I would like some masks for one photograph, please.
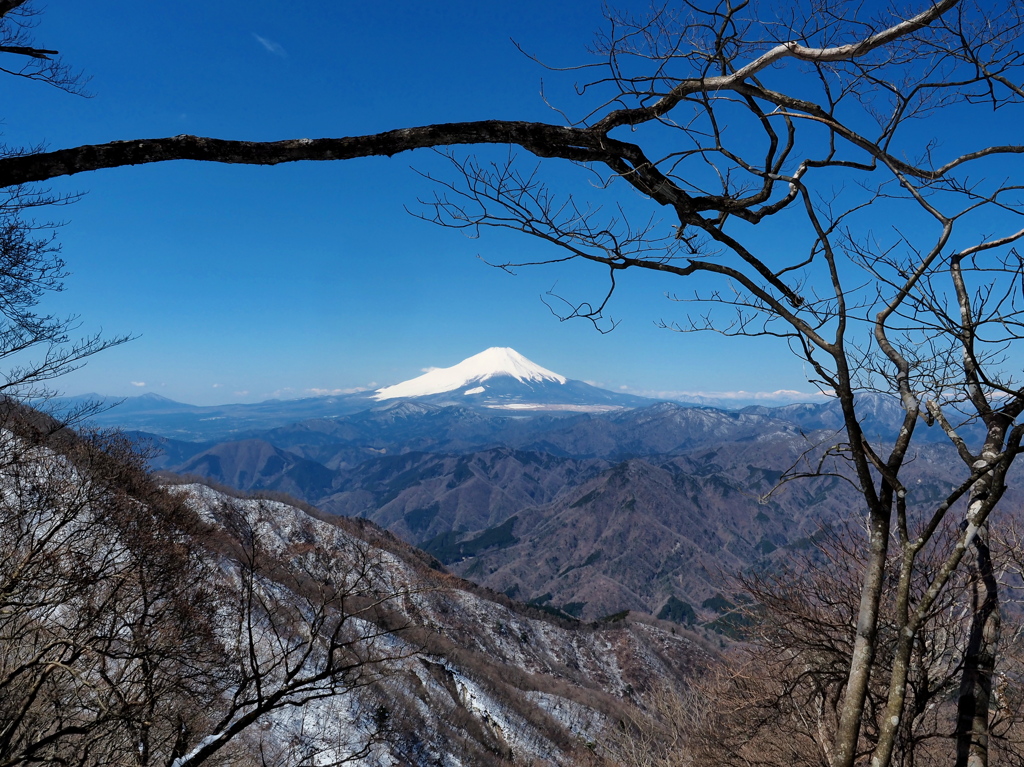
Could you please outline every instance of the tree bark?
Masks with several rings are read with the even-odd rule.
[[[856,754],[868,685],[875,654],[878,617],[887,554],[890,522],[889,517],[884,511],[876,510],[871,514],[870,527],[870,556],[862,589],[855,640],[848,678],[835,739],[833,767],[852,767]]]
[[[976,568],[973,601],[972,623],[965,657],[958,703],[956,767],[987,767],[989,754],[989,715],[992,698],[992,686],[1001,621],[998,599],[998,587],[988,545],[988,524],[980,528],[974,542],[976,553]]]
[[[102,169],[176,160],[188,160],[240,164],[271,165],[288,162],[341,160],[373,156],[389,156],[414,149],[467,144],[516,144],[538,156],[597,162],[633,156],[637,147],[586,129],[527,122],[492,120],[430,125],[353,137],[285,140],[273,142],[236,141],[186,135],[161,138],[118,141],[95,145],[87,145],[50,152],[20,154],[0,159],[0,188]]]

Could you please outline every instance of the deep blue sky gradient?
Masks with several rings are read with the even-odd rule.
[[[812,390],[799,363],[780,342],[677,334],[656,328],[656,319],[680,319],[684,308],[663,298],[666,290],[687,290],[655,275],[626,274],[610,311],[622,323],[612,334],[598,334],[586,321],[558,322],[539,297],[552,288],[576,300],[600,298],[604,274],[583,264],[521,270],[515,278],[478,260],[526,260],[552,253],[527,238],[493,234],[475,241],[407,214],[433,187],[412,169],[443,172],[444,159],[423,151],[392,158],[260,168],[182,162],[106,171],[53,181],[54,192],[87,191],[83,201],[57,212],[68,221],[59,234],[72,276],[48,310],[82,315],[82,330],[137,334],[137,340],[93,359],[86,368],[59,382],[66,393],[138,394],[149,391],[196,404],[259,400],[394,383],[418,375],[426,366],[449,366],[489,346],[510,346],[549,369],[610,388],[644,392]],[[352,135],[433,122],[499,118],[559,120],[539,94],[570,110],[578,109],[572,86],[586,74],[547,72],[516,49],[511,40],[550,64],[564,66],[588,62],[586,47],[602,23],[600,2],[455,0],[446,3],[210,1],[50,3],[36,37],[92,77],[87,100],[38,84],[5,78],[5,141],[12,145],[44,143],[51,147],[184,133],[253,140]],[[573,174],[573,167],[553,167],[556,178]]]

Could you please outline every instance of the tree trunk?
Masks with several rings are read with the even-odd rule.
[[[987,767],[989,744],[989,715],[997,647],[1001,622],[998,600],[998,587],[988,545],[988,528],[986,524],[978,532],[973,543],[977,553],[975,579],[973,586],[973,611],[971,629],[965,657],[958,704],[956,767]]]
[[[884,581],[885,562],[888,550],[889,518],[885,512],[877,510],[871,513],[870,536],[870,558],[865,576],[858,613],[858,622],[850,670],[836,734],[833,767],[852,767],[856,755],[868,684],[875,653],[879,605]]]

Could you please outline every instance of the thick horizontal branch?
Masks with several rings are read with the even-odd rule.
[[[38,59],[50,60],[52,55],[57,55],[60,51],[53,50],[41,49],[24,46],[0,46],[0,52],[23,55]]]
[[[0,159],[0,188],[7,187],[108,168],[180,160],[243,164],[272,165],[288,162],[342,160],[373,156],[388,156],[415,149],[456,145],[515,144],[540,157],[555,157],[584,162],[606,162],[612,158],[632,154],[630,145],[584,129],[526,122],[494,120],[430,125],[355,137],[283,140],[272,142],[239,141],[183,135],[164,138],[118,141]]]

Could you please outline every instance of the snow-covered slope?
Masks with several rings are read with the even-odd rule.
[[[172,492],[184,495],[206,524],[224,536],[239,520],[264,553],[282,565],[281,579],[269,577],[259,585],[268,606],[305,603],[296,583],[304,578],[341,589],[357,571],[360,594],[394,594],[384,599],[385,612],[360,614],[365,658],[383,650],[393,659],[382,665],[374,683],[354,685],[344,694],[309,701],[297,714],[284,709],[263,719],[260,746],[281,748],[299,741],[326,764],[367,743],[369,753],[353,762],[364,767],[444,765],[448,767],[495,767],[506,764],[539,764],[564,767],[595,763],[589,744],[601,743],[631,702],[654,678],[676,685],[711,661],[710,653],[677,631],[630,619],[573,625],[481,589],[435,569],[429,558],[362,520],[315,516],[282,502],[232,498],[201,484],[173,487]],[[401,628],[381,636],[378,619]],[[373,737],[374,723],[386,719],[386,730]],[[354,556],[358,567],[334,569]]]
[[[534,363],[513,349],[506,347],[491,347],[480,353],[472,356],[451,367],[434,369],[419,377],[377,390],[373,398],[380,400],[409,397],[418,397],[449,392],[466,387],[474,383],[478,384],[498,376],[510,377],[520,382],[539,382],[548,381],[564,385],[568,379]],[[480,393],[471,389],[467,394]]]

